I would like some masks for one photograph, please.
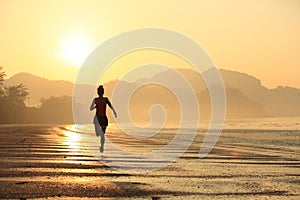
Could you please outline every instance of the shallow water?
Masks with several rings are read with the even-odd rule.
[[[282,119],[238,120],[233,120],[226,123],[217,143],[209,154],[205,158],[199,159],[199,150],[206,134],[207,124],[203,123],[197,128],[197,132],[190,145],[184,151],[180,146],[189,140],[183,137],[177,138],[177,146],[167,146],[174,138],[177,132],[178,126],[166,127],[154,135],[153,134],[157,127],[153,129],[144,129],[143,136],[153,135],[153,137],[137,137],[129,136],[112,124],[107,129],[106,138],[124,152],[122,154],[114,149],[112,145],[106,145],[104,154],[99,153],[99,139],[95,135],[92,125],[78,126],[71,125],[61,126],[21,125],[0,125],[0,139],[0,198],[60,198],[64,199],[91,198],[103,197],[110,198],[133,198],[140,199],[155,197],[160,197],[164,199],[225,199],[258,199],[267,198],[299,199],[300,183],[299,175],[300,157],[300,135],[299,118],[280,118]],[[143,159],[143,155],[150,155],[155,156],[163,147],[165,155],[158,157],[151,157],[147,160]],[[191,134],[189,128],[182,130],[185,135]],[[133,134],[136,129],[132,128]]]

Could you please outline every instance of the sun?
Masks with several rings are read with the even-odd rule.
[[[63,38],[60,44],[59,54],[57,56],[59,59],[64,61],[68,65],[76,67],[80,67],[89,54],[91,50],[91,39],[85,34],[76,32],[74,33],[69,34]]]

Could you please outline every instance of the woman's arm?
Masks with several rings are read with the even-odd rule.
[[[94,110],[96,106],[95,99],[93,99],[93,100],[90,107],[90,111]]]
[[[117,115],[117,114],[113,106],[109,100],[108,99],[107,97],[107,103],[108,105],[111,109],[112,110],[115,117],[116,119]]]

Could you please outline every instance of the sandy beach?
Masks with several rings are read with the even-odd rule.
[[[0,125],[1,138],[0,143],[0,199],[13,198],[22,199],[33,198],[90,199],[95,198],[112,199],[116,198],[127,199],[242,199],[300,199],[300,193],[300,151],[299,147],[300,133],[299,129],[263,129],[229,128],[224,130],[217,144],[209,155],[203,159],[198,159],[198,154],[205,131],[199,131],[193,143],[187,151],[178,159],[164,168],[156,171],[144,173],[130,173],[112,168],[104,164],[100,159],[107,159],[113,162],[116,158],[109,157],[109,152],[101,157],[93,156],[78,139],[74,142],[72,126],[51,125]],[[148,149],[158,148],[171,138],[174,131],[166,129],[161,134],[164,138],[155,137],[152,142],[142,141],[143,145],[137,145],[136,141],[131,142],[122,134],[109,128],[106,135],[121,146],[131,149],[142,147]],[[128,163],[134,162],[129,156],[128,160],[121,160]],[[108,146],[106,153],[110,150]]]

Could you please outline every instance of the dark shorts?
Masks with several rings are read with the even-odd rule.
[[[102,126],[108,126],[108,120],[107,116],[97,116],[98,121],[101,127]]]

